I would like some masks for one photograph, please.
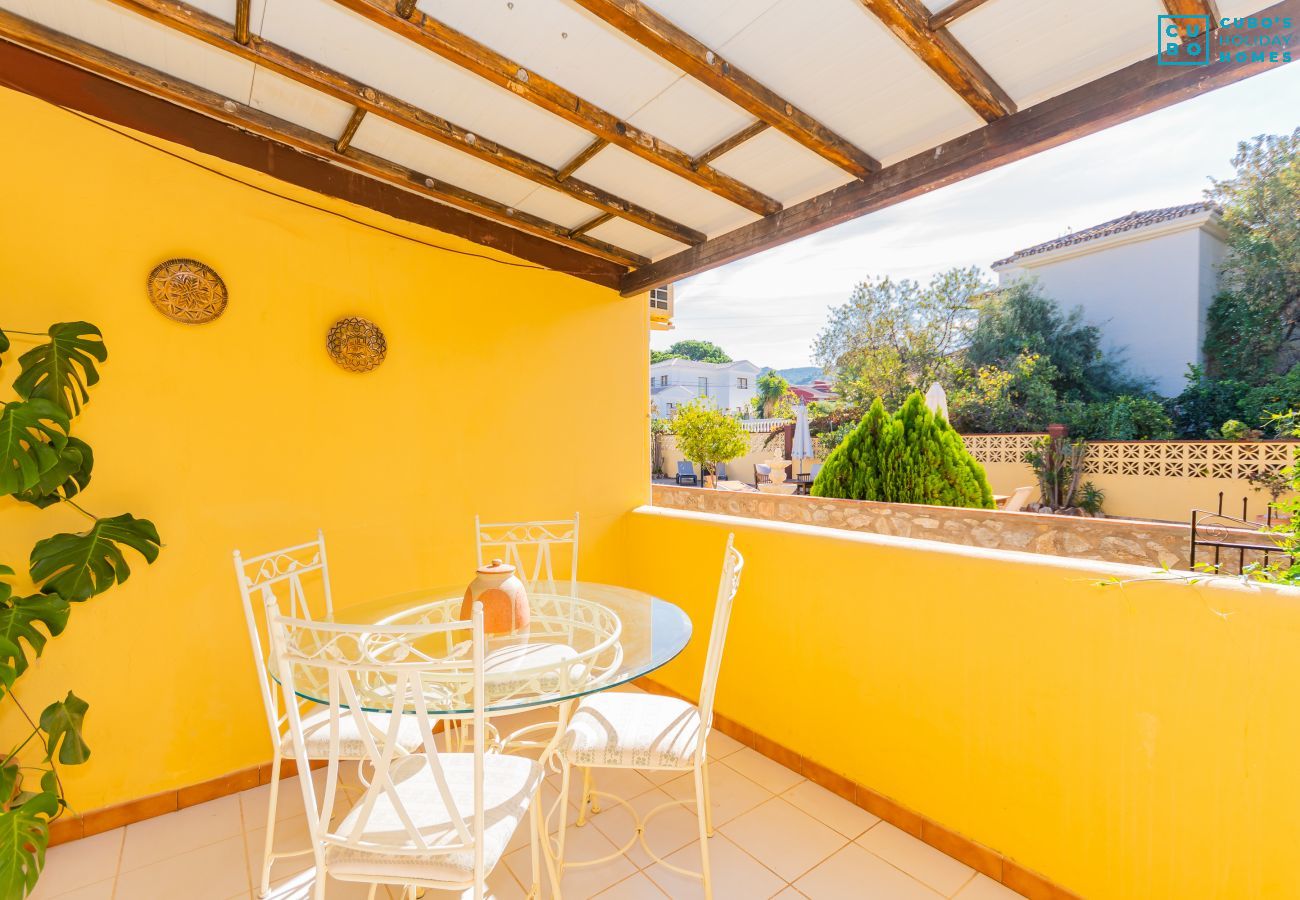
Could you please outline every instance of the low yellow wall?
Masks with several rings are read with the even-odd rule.
[[[686,606],[698,632],[684,656],[655,676],[676,690],[695,697],[726,533],[733,530],[747,563],[728,638],[717,707],[725,715],[1000,852],[1083,896],[1099,898],[1300,898],[1294,851],[1300,843],[1300,714],[1300,590],[1248,587],[1224,580],[1213,584],[1135,583],[1118,589],[1094,586],[1106,572],[1145,576],[1146,570],[646,507],[628,517],[631,582]]]
[[[111,356],[74,431],[95,448],[95,478],[79,502],[104,516],[127,511],[156,521],[166,546],[154,567],[133,556],[130,582],[75,608],[68,630],[16,687],[29,712],[72,689],[90,703],[85,735],[94,753],[88,765],[63,769],[73,804],[83,811],[200,781],[267,760],[271,754],[231,564],[232,548],[255,552],[300,542],[325,528],[339,604],[432,584],[467,581],[473,573],[473,514],[506,519],[555,518],[582,510],[583,574],[606,579],[619,550],[617,521],[648,496],[645,426],[646,304],[565,275],[443,252],[257,191],[176,160],[25,96],[0,91],[0,116],[18,138],[0,143],[5,213],[0,219],[0,328],[38,331],[57,321],[86,319],[102,327]],[[218,321],[200,327],[175,324],[150,307],[145,280],[155,263],[189,255],[213,265],[230,287],[230,307]],[[34,541],[87,523],[70,509],[41,510],[0,497],[0,561],[22,569]],[[344,373],[325,354],[326,329],[344,315],[365,315],[385,329],[388,361],[368,375]],[[479,246],[300,191],[205,157],[205,163],[258,184],[456,250],[510,260]],[[15,358],[31,341],[16,335],[1,372],[0,398],[8,399]],[[0,748],[9,748],[23,725],[5,702]],[[633,410],[628,415],[592,416],[592,410]]]
[[[771,464],[773,460],[782,458],[784,451],[784,436],[777,435],[770,444],[766,444],[769,434],[749,434],[750,450],[746,455],[725,463],[726,473],[729,479],[752,484],[755,480],[755,466],[759,464]],[[661,435],[656,438],[660,443],[661,472],[668,477],[675,477],[678,462],[684,459],[673,435]],[[797,475],[800,471],[811,472],[811,466],[822,461],[815,458],[793,463],[792,475]]]

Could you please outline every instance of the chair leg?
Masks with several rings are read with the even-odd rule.
[[[714,831],[712,816],[710,780],[707,755],[702,762],[703,778],[703,801],[706,827],[708,836],[713,837]]]
[[[540,843],[545,837],[543,833],[541,811],[542,801],[539,789],[532,801],[530,818],[530,849],[532,878],[526,900],[540,900]]]
[[[282,759],[278,746],[274,753],[270,779],[270,789],[262,870],[258,896],[265,898],[271,889],[269,884],[273,862],[274,837],[282,763]]]
[[[592,800],[591,794],[592,788],[592,776],[590,767],[582,767],[583,779],[583,783],[579,813],[575,824],[579,827],[585,825],[587,820],[588,808]],[[593,804],[591,811],[593,814],[600,811]]]
[[[701,852],[701,871],[705,900],[712,900],[711,876],[708,843],[709,834],[707,806],[705,785],[702,766],[697,765],[694,770],[695,792],[700,846]]]
[[[571,767],[566,758],[561,760],[561,785],[560,796],[557,806],[561,816],[555,857],[557,874],[557,880],[563,878],[565,847],[565,839],[567,831],[567,799],[569,791]],[[580,810],[578,824],[583,822],[583,814]],[[559,886],[553,885],[553,889]]]

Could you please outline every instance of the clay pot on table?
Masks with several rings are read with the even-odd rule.
[[[461,610],[461,619],[471,619],[473,604],[477,600],[483,603],[485,634],[508,634],[526,629],[530,619],[530,608],[525,586],[515,573],[515,567],[498,559],[492,559],[488,565],[478,568],[476,576],[467,588]]]

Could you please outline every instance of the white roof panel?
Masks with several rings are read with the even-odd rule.
[[[602,211],[586,204],[566,194],[540,186],[534,186],[532,191],[515,204],[516,208],[568,228],[573,228],[599,215]]]
[[[269,114],[310,129],[331,138],[341,135],[354,110],[353,106],[301,84],[261,66],[255,69],[251,97],[251,105]]]
[[[782,133],[770,128],[714,161],[714,167],[723,172],[789,206],[853,180],[853,176],[808,150]]]
[[[697,156],[754,123],[753,116],[692,79],[683,76],[626,120],[636,127],[665,141],[692,156]]]
[[[652,259],[658,259],[684,249],[684,245],[623,219],[614,219],[588,232],[592,237],[637,253]]]

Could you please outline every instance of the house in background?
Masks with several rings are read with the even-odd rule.
[[[738,413],[752,409],[752,401],[756,394],[756,380],[761,368],[746,360],[723,364],[702,362],[685,359],[669,359],[650,365],[651,401],[659,417],[668,417],[682,404],[702,396],[710,398],[718,409]]]
[[[838,399],[831,384],[825,380],[819,379],[806,384],[790,386],[790,391],[796,395],[800,401],[806,404],[821,401],[825,402],[834,401]]]
[[[649,298],[649,314],[650,330],[655,331],[665,331],[672,330],[674,326],[672,320],[675,302],[674,297],[674,285],[669,285],[653,288],[648,292]]]
[[[1226,255],[1225,233],[1214,206],[1203,202],[1189,205],[1137,212],[1021,250],[991,266],[1003,287],[1025,277],[1037,278],[1047,295],[1065,310],[1082,306],[1086,320],[1101,327],[1108,350],[1121,351],[1133,372],[1151,378],[1156,390],[1169,397],[1181,392],[1188,364],[1201,362],[1207,312],[1217,290],[1219,267]]]

